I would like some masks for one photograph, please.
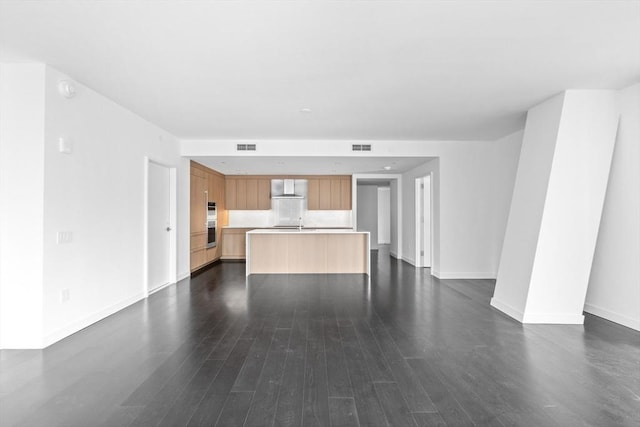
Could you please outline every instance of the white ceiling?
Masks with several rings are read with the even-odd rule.
[[[432,159],[428,157],[323,157],[261,157],[257,156],[227,157],[191,157],[195,161],[227,175],[255,174],[260,175],[280,174],[285,175],[306,175],[327,174],[332,175],[357,174],[396,174],[405,172]],[[384,166],[388,166],[392,169],[384,170]]]
[[[640,1],[325,1],[168,1],[0,1],[0,61],[38,61],[50,64],[180,138],[245,139],[365,139],[369,140],[494,139],[521,128],[527,108],[567,88],[621,88],[640,79]]]

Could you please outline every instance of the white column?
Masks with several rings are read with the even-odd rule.
[[[582,324],[582,314],[607,184],[618,121],[615,91],[570,90],[554,97],[531,109],[528,114],[512,202],[492,305],[523,323],[553,323]]]

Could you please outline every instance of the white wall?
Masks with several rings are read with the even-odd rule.
[[[143,282],[144,214],[144,156],[162,163],[180,167],[178,141],[171,135],[81,84],[75,83],[77,94],[72,100],[61,97],[57,90],[58,81],[69,77],[49,67],[43,67],[44,71],[39,78],[39,107],[43,114],[37,121],[42,130],[40,140],[35,142],[43,154],[30,160],[34,170],[27,172],[28,162],[20,162],[21,169],[11,174],[12,181],[22,183],[25,176],[41,182],[41,189],[31,194],[32,203],[17,206],[15,211],[30,215],[39,198],[43,200],[42,228],[29,243],[29,247],[13,247],[15,258],[30,259],[42,246],[42,274],[37,284],[43,296],[27,303],[3,298],[3,304],[20,304],[21,309],[30,311],[34,305],[39,305],[42,316],[40,346],[46,346],[142,298],[144,294]],[[182,252],[178,272],[188,270],[188,214],[181,210],[178,234]],[[58,140],[61,136],[72,142],[72,154],[58,153]],[[72,242],[58,245],[55,236],[59,231],[72,231]],[[23,344],[5,336],[1,345],[6,348],[25,348]],[[188,186],[188,168],[187,175],[180,173],[179,189]],[[6,142],[14,151],[21,141],[17,138]],[[69,290],[69,301],[61,302],[62,290]],[[31,274],[31,269],[22,266],[23,274]],[[22,328],[21,324],[12,324],[10,329]],[[10,261],[2,252],[2,263]],[[17,70],[13,64],[6,69]]]
[[[640,331],[640,83],[619,91],[618,99],[621,116],[614,151],[606,196],[584,310],[588,312],[635,329]]]
[[[378,187],[378,244],[390,244],[391,240],[391,221],[390,217],[391,211],[391,194],[390,187]]]
[[[180,166],[178,143],[173,136],[135,115],[112,101],[84,86],[77,84],[77,96],[67,100],[58,94],[57,82],[68,77],[52,68],[47,68],[46,83],[45,177],[44,268],[44,344],[49,344],[77,330],[138,300],[143,297],[144,202],[144,157],[148,156],[155,161],[176,167]],[[60,135],[70,139],[73,144],[73,153],[69,155],[58,153],[57,142]],[[56,231],[73,231],[73,240],[70,244],[56,245]],[[70,289],[70,301],[60,303],[60,291]]]
[[[432,275],[442,278],[495,278],[513,189],[513,185],[522,138],[522,132],[517,132],[495,141],[451,142],[443,145],[439,151],[440,157],[403,174],[403,258],[415,265],[415,179],[432,173],[433,233]]]
[[[378,249],[378,198],[377,186],[373,185],[358,185],[357,186],[357,231],[368,231],[370,234],[370,249],[374,250]]]
[[[42,310],[43,253],[44,181],[44,105],[45,66],[37,64],[0,64],[0,348],[42,348],[43,315]]]

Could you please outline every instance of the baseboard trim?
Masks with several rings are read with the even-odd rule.
[[[400,258],[396,252],[390,251],[390,256],[391,256],[396,259],[400,259]]]
[[[579,325],[584,323],[584,314],[564,313],[526,313],[522,323],[529,324],[572,324]]]
[[[500,301],[493,297],[490,302],[490,305],[505,314],[521,323],[523,319],[523,313],[511,306]]]
[[[492,297],[490,305],[523,324],[584,324],[584,317],[582,314],[566,313],[524,313],[513,307],[500,301]]]
[[[44,337],[43,342],[43,349],[81,330],[117,312],[145,298],[143,293],[138,293],[138,294],[105,308],[97,312],[83,318],[75,321],[64,327],[59,329]]]
[[[635,319],[603,308],[595,305],[586,303],[584,307],[584,311],[588,313],[602,318],[621,325],[635,330],[640,332],[640,319]]]
[[[177,282],[169,282],[167,283],[162,285],[154,289],[149,291],[148,294],[151,295],[164,289],[170,286],[175,284]]]
[[[440,279],[496,279],[498,275],[494,272],[442,272],[438,271],[433,274]]]
[[[402,256],[401,259],[402,260],[410,264],[415,267],[416,263],[415,264],[415,260],[409,258],[404,256]]]
[[[180,273],[177,278],[177,282],[181,282],[180,281],[190,277],[191,273],[189,272],[182,272],[184,273]]]

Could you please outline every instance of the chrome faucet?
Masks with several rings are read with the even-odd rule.
[[[303,218],[299,217],[298,230],[301,231],[302,229],[302,219]]]

